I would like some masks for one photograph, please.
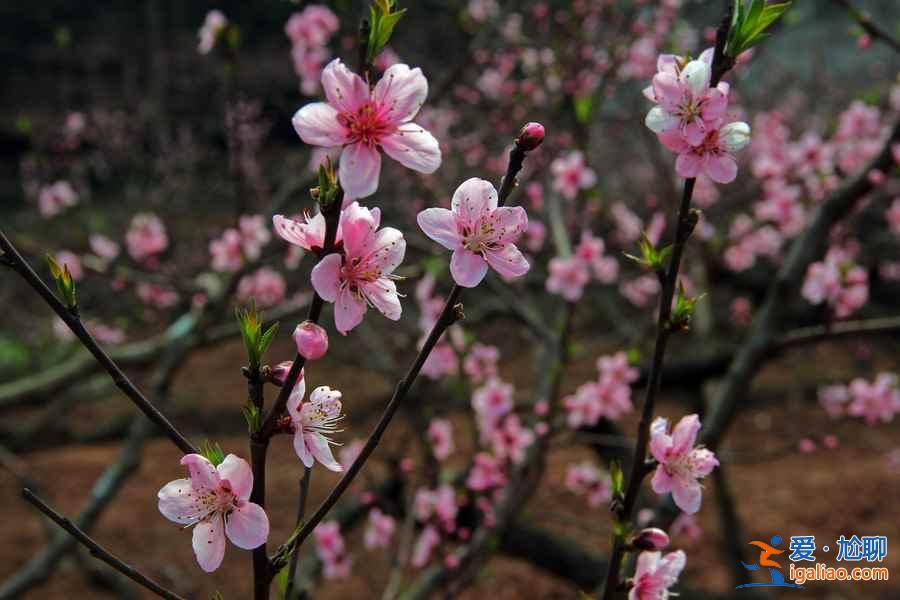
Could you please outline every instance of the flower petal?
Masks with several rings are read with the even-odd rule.
[[[402,262],[405,255],[406,243],[404,236],[398,229],[391,227],[385,227],[370,238],[364,261],[368,264],[376,266],[385,275],[391,274]]]
[[[655,133],[660,133],[671,130],[678,126],[679,122],[679,118],[667,112],[660,106],[654,106],[647,114],[645,118],[645,126]]]
[[[253,485],[253,474],[248,462],[240,458],[233,454],[228,454],[223,461],[217,468],[221,479],[229,481],[232,491],[241,501],[245,501],[249,498]]]
[[[308,104],[297,110],[292,119],[293,126],[298,135],[305,143],[318,146],[330,147],[341,146],[347,142],[348,137],[346,128],[338,122],[338,112],[332,105],[322,102]]]
[[[306,445],[306,439],[307,435],[304,434],[302,427],[297,427],[293,440],[293,444],[295,451],[299,458],[306,468],[312,467],[314,463],[314,459]]]
[[[197,501],[196,494],[189,479],[177,479],[166,484],[158,493],[158,508],[162,515],[171,521],[184,525],[192,524],[206,517],[209,513]]]
[[[342,210],[340,225],[346,254],[352,257],[360,256],[365,245],[377,228],[376,215],[367,208],[361,206],[355,201]]]
[[[248,502],[232,511],[226,519],[226,533],[231,542],[240,548],[250,550],[257,548],[266,542],[269,532],[269,522],[265,512],[257,503]]]
[[[340,334],[345,334],[357,326],[362,320],[367,308],[365,301],[347,287],[344,287],[340,292],[334,305],[334,317],[336,327]]]
[[[701,485],[695,481],[689,481],[675,480],[672,489],[672,494],[675,504],[684,512],[688,514],[694,514],[699,511],[701,505],[702,495]]]
[[[199,454],[187,454],[181,459],[180,463],[188,468],[191,482],[195,490],[213,490],[217,488],[220,480],[218,472],[213,464],[206,458]]]
[[[386,317],[391,320],[398,321],[401,315],[402,309],[398,293],[394,282],[386,278],[380,278],[374,282],[362,284],[362,289],[369,301]]]
[[[373,147],[363,143],[355,143],[345,147],[340,157],[339,178],[346,195],[355,198],[363,198],[373,194],[378,188],[381,164],[381,157],[378,151]]]
[[[475,226],[484,214],[497,209],[498,201],[497,191],[491,183],[485,180],[477,178],[470,178],[462,183],[454,193],[451,203],[451,208],[462,220],[465,225]]]
[[[398,127],[395,131],[381,139],[381,146],[386,154],[407,168],[426,174],[430,174],[434,172],[440,167],[442,160],[441,150],[438,142],[429,131],[414,123],[406,123]]]
[[[321,259],[313,269],[311,273],[311,282],[316,293],[323,299],[328,302],[335,302],[340,290],[341,278],[342,257],[336,253],[332,253]]]
[[[475,287],[483,280],[488,268],[488,264],[483,257],[463,248],[454,251],[451,258],[450,268],[452,277],[457,284],[464,287]]]
[[[387,69],[375,87],[373,97],[380,110],[391,122],[399,124],[407,122],[413,119],[425,101],[428,91],[428,83],[420,68],[411,69],[405,64],[395,64]]]
[[[343,64],[340,59],[335,58],[323,70],[321,78],[322,85],[329,104],[342,113],[350,113],[355,112],[369,101],[369,89],[367,83]]]
[[[305,223],[279,215],[273,215],[273,227],[277,235],[289,243],[296,245],[306,250],[310,250],[314,244],[320,246],[324,241],[324,228],[325,224],[324,217],[320,214],[318,214],[307,223]]]
[[[673,445],[672,446],[672,452],[679,455],[688,453],[693,447],[699,431],[701,427],[701,423],[697,414],[683,416],[674,428],[672,434]]]
[[[724,184],[731,183],[736,178],[738,170],[737,164],[733,156],[726,154],[710,157],[706,164],[705,173],[715,182]]]
[[[527,260],[518,248],[513,244],[508,244],[498,251],[485,251],[485,258],[490,266],[502,276],[508,278],[520,277],[528,272],[530,265]]]
[[[711,65],[702,60],[692,60],[682,70],[679,77],[681,83],[688,86],[695,99],[698,98],[708,89],[711,76]]]
[[[528,227],[528,217],[524,208],[520,207],[499,207],[490,214],[489,222],[494,231],[492,240],[498,244],[502,245],[516,242],[521,235]]]
[[[305,396],[305,377],[301,376],[291,392],[286,407],[290,416],[295,420],[299,419],[300,415],[300,408]]]
[[[200,522],[193,528],[192,545],[197,560],[201,568],[206,572],[213,572],[221,565],[225,551],[225,535],[222,514],[216,513]]]
[[[670,492],[674,485],[674,480],[665,469],[663,465],[658,465],[651,480],[651,486],[654,492],[660,494],[664,494]]]
[[[678,155],[676,162],[676,172],[680,177],[687,178],[696,178],[701,172],[704,162],[703,158],[694,152],[687,152]]]
[[[343,468],[334,458],[329,444],[326,438],[320,434],[314,433],[308,435],[306,440],[309,450],[316,460],[329,470],[336,472],[342,472]]]
[[[444,208],[429,208],[420,212],[417,216],[417,223],[422,230],[428,237],[442,245],[449,250],[455,250],[460,244],[462,239],[457,228],[456,221],[453,212]]]

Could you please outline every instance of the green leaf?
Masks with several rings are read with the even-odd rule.
[[[275,579],[277,587],[281,595],[284,599],[287,589],[287,583],[289,572],[289,566],[284,566],[277,574]]]
[[[586,124],[590,122],[593,109],[593,100],[592,96],[584,96],[580,97],[575,97],[573,100],[576,119],[580,124]]]
[[[367,62],[373,62],[378,55],[388,43],[398,22],[406,12],[406,8],[394,12],[395,1],[391,0],[375,0],[370,7],[370,28],[367,51]]]
[[[258,343],[257,350],[260,361],[268,349],[273,339],[279,328],[279,322],[274,322],[265,333],[263,333]]]
[[[215,467],[219,465],[225,460],[225,454],[219,445],[208,440],[205,440],[201,445],[200,450],[202,455],[208,459]]]

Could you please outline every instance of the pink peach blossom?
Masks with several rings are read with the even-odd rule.
[[[519,277],[528,272],[530,265],[515,244],[528,225],[528,219],[524,209],[520,207],[498,207],[497,192],[491,183],[481,179],[471,178],[461,184],[454,193],[450,210],[442,208],[429,208],[419,213],[416,221],[427,236],[453,252],[450,265],[451,274],[456,283],[464,287],[475,287],[483,280],[489,266],[504,277]]]
[[[126,234],[126,244],[129,254],[135,261],[143,262],[165,251],[168,246],[169,242],[165,227],[159,217],[150,213],[142,213],[134,216]]]
[[[293,119],[294,128],[303,141],[312,145],[329,147],[344,146],[340,161],[339,178],[345,193],[354,198],[363,198],[377,191],[381,166],[380,149],[408,168],[427,174],[433,173],[441,164],[441,152],[437,141],[429,132],[412,122],[424,102],[428,89],[427,81],[419,68],[411,69],[403,63],[391,66],[371,91],[363,79],[348,69],[339,59],[335,59],[324,68],[321,80],[328,101],[309,104],[298,110]]]
[[[500,352],[497,346],[487,345],[476,342],[470,347],[463,364],[463,369],[465,373],[473,383],[478,384],[490,377],[496,376],[498,372],[497,368]]]
[[[633,585],[629,592],[628,600],[665,600],[670,597],[669,588],[675,584],[686,563],[686,556],[683,551],[679,550],[665,555],[658,551],[650,552],[643,552],[638,556],[636,569],[633,581]]]
[[[384,513],[379,508],[374,508],[369,511],[368,521],[364,535],[364,544],[367,549],[385,548],[389,547],[396,528],[396,520],[391,516]]]
[[[243,264],[244,258],[242,248],[242,242],[240,233],[237,229],[229,228],[224,231],[221,237],[210,241],[209,246],[209,250],[211,257],[211,268],[218,272],[236,272]]]
[[[579,190],[592,188],[597,182],[596,172],[586,164],[583,153],[576,150],[554,160],[551,164],[551,172],[554,176],[553,189],[558,192],[565,198],[571,200],[575,198]]]
[[[730,183],[736,178],[738,169],[734,153],[744,148],[750,142],[750,126],[743,122],[733,122],[716,129],[710,129],[698,145],[692,146],[685,141],[677,131],[668,131],[658,134],[660,141],[668,148],[678,154],[676,162],[676,171],[679,176],[685,178],[695,178],[704,174],[716,183]]]
[[[574,255],[569,257],[556,257],[550,260],[548,266],[549,275],[545,284],[547,291],[561,296],[569,302],[577,302],[582,296],[584,288],[590,281],[590,274],[588,270],[588,263]]]
[[[296,326],[293,336],[297,349],[297,352],[307,360],[311,361],[318,360],[326,354],[328,349],[328,336],[326,331],[320,326],[310,321],[305,321]]]
[[[333,390],[327,386],[320,386],[313,390],[308,401],[303,401],[306,389],[305,379],[300,379],[289,396],[287,407],[294,433],[293,444],[295,451],[305,467],[311,468],[316,460],[330,471],[340,472],[344,469],[334,458],[330,446],[334,444],[328,436],[341,431],[337,424],[343,419],[341,398],[342,394],[337,390]]]
[[[173,480],[158,491],[158,510],[168,519],[183,526],[194,526],[193,547],[198,563],[205,572],[212,572],[219,567],[224,556],[226,537],[239,548],[250,550],[262,545],[268,539],[269,523],[265,511],[258,505],[248,500],[253,486],[253,475],[248,463],[232,454],[227,455],[223,462],[216,467],[206,458],[198,454],[189,454],[182,457],[181,464],[188,468],[189,478]]]
[[[650,452],[659,463],[651,482],[653,490],[659,494],[671,492],[676,505],[686,513],[693,514],[700,509],[702,489],[698,480],[709,474],[719,463],[714,454],[705,448],[693,446],[701,426],[698,415],[689,415],[682,418],[671,433],[668,432],[668,421],[660,416],[651,425]]]
[[[262,308],[274,307],[284,301],[286,294],[286,283],[282,275],[269,267],[262,267],[253,273],[242,278],[239,282],[236,295],[240,301],[245,302],[254,299],[258,306]]]
[[[38,203],[39,211],[42,217],[47,218],[54,216],[75,205],[78,203],[78,194],[68,181],[58,181],[50,185],[43,186],[40,190],[38,196]]]
[[[405,253],[406,243],[400,230],[388,227],[377,230],[379,216],[353,202],[345,211],[342,229],[344,254],[334,252],[322,258],[312,271],[312,284],[315,290],[325,301],[334,303],[334,317],[336,328],[341,334],[345,334],[360,324],[368,307],[372,305],[387,318],[395,321],[400,318],[402,309],[394,280],[393,272],[401,263]]]
[[[452,425],[449,420],[436,418],[430,421],[427,432],[427,437],[432,447],[432,451],[435,457],[439,462],[443,462],[454,452],[455,448],[452,430]]]

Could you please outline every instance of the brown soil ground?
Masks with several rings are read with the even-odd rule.
[[[899,423],[871,428],[857,422],[832,420],[799,389],[812,387],[823,377],[816,365],[830,364],[828,377],[837,380],[852,377],[854,361],[845,347],[824,345],[812,350],[797,351],[773,364],[759,378],[753,396],[759,400],[741,413],[722,452],[733,487],[747,540],[814,534],[819,545],[830,544],[840,535],[888,535],[888,557],[883,564],[896,574],[891,582],[811,584],[805,591],[786,590],[779,597],[878,599],[900,598],[900,554],[894,546],[900,538],[897,504],[900,499],[900,474],[889,471],[884,452],[898,445]],[[164,439],[150,441],[140,471],[126,485],[95,529],[95,538],[140,569],[191,598],[208,598],[216,589],[227,590],[226,599],[249,597],[249,554],[229,545],[223,567],[213,575],[204,575],[194,563],[188,534],[159,516],[154,495],[161,485],[179,475],[177,451]],[[593,457],[587,448],[557,447],[550,454],[548,475],[524,513],[530,522],[566,536],[599,555],[608,549],[609,515],[604,509],[588,509],[583,500],[568,493],[562,485],[566,463]],[[39,451],[21,457],[49,501],[67,515],[76,515],[96,477],[117,454],[118,445],[110,443]],[[177,380],[177,402],[222,411],[223,418],[238,418],[242,380],[232,367],[242,359],[238,345],[228,345],[193,359]],[[522,561],[499,557],[491,559],[464,598],[576,598],[577,589],[571,583],[547,574]],[[48,529],[18,494],[19,483],[6,471],[0,471],[0,494],[5,512],[0,527],[0,581],[17,570],[46,543]],[[722,542],[732,534],[721,530],[711,482],[699,517],[705,533],[698,543],[676,538],[673,544],[688,551],[688,565],[682,581],[696,590],[725,592],[733,588]],[[282,540],[290,530],[300,467],[284,437],[270,450],[269,507],[273,529],[271,540]],[[316,596],[323,599],[379,597],[390,568],[386,556],[362,551],[356,555],[354,575],[347,581],[326,583]],[[115,598],[91,584],[73,561],[68,561],[43,585],[25,598]],[[346,377],[352,370],[330,370],[329,381],[341,381],[351,416],[348,430],[366,432],[366,424],[351,419],[354,412],[370,403],[376,408],[390,388],[383,380]],[[805,454],[794,451],[798,439],[807,436],[819,442],[826,433],[838,436],[841,448]],[[402,425],[391,429],[380,452],[383,457],[408,445],[414,437],[408,426]],[[311,492],[313,505],[322,499],[337,477],[316,468]],[[587,352],[566,381],[566,391],[593,375]],[[80,408],[69,418],[96,418],[99,410],[118,410],[122,403]],[[658,413],[676,416],[686,413],[684,399],[668,398]],[[238,435],[217,439],[225,449],[242,449],[247,442]],[[196,373],[221,373],[202,388]],[[634,431],[634,419],[625,419],[624,431]],[[826,561],[834,565],[834,548]],[[888,361],[880,367],[897,369]]]

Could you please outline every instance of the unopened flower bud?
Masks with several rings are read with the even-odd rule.
[[[535,122],[529,122],[521,130],[516,140],[516,144],[523,150],[528,151],[533,151],[543,142],[545,135],[545,129],[542,124]]]
[[[641,531],[633,540],[632,545],[637,549],[651,551],[659,551],[667,547],[670,541],[668,534],[663,530],[656,528],[648,528]]]
[[[328,349],[328,336],[326,331],[320,326],[310,321],[305,321],[298,325],[294,332],[293,337],[296,344],[298,353],[308,360],[316,360],[325,355]]]

